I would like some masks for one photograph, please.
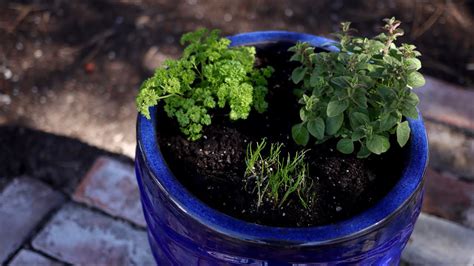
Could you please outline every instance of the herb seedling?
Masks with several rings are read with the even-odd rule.
[[[406,44],[396,47],[395,40],[404,33],[399,27],[400,21],[386,18],[385,32],[371,39],[351,36],[350,22],[341,23],[342,31],[336,35],[341,42],[332,44],[339,48],[339,52],[325,52],[315,53],[314,48],[307,43],[299,43],[288,50],[294,52],[291,60],[302,64],[292,72],[291,79],[300,86],[295,92],[302,107],[300,111],[301,122],[292,127],[292,136],[296,143],[305,146],[313,136],[318,144],[332,138],[338,138],[337,149],[344,154],[351,154],[357,145],[359,147],[357,156],[361,158],[368,157],[371,153],[380,154],[385,152],[390,148],[389,135],[396,134],[398,144],[402,147],[407,143],[410,135],[410,127],[404,117],[417,119],[418,115],[416,108],[419,100],[413,89],[424,85],[425,81],[422,75],[418,71],[421,67],[421,62],[417,57],[421,55],[414,45]]]
[[[296,193],[301,204],[306,208],[314,201],[312,193],[310,191],[312,184],[307,178],[308,177],[309,167],[304,161],[307,150],[297,152],[292,158],[289,153],[286,158],[281,156],[282,143],[271,143],[269,153],[265,156],[262,154],[266,148],[267,144],[265,138],[260,142],[256,143],[255,149],[251,143],[247,146],[245,178],[252,189],[252,193],[256,192],[258,197],[257,208],[261,206],[266,201],[273,202],[274,206],[281,207],[286,201],[291,194]]]
[[[200,29],[196,31],[184,34],[181,39],[181,45],[187,44],[181,58],[176,60],[166,60],[161,68],[156,69],[155,74],[142,84],[136,101],[139,112],[150,119],[149,108],[163,101],[165,111],[170,118],[176,118],[182,132],[192,141],[201,138],[203,126],[211,125],[212,119],[209,111],[218,107],[220,108],[229,107],[229,116],[231,120],[246,119],[252,108],[261,113],[265,111],[268,105],[265,99],[267,92],[267,79],[274,70],[270,67],[259,69],[254,68],[255,56],[255,47],[229,47],[230,40],[219,37],[219,30]]]

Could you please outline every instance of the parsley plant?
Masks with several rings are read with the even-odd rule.
[[[168,116],[176,119],[182,132],[191,140],[198,140],[202,134],[203,126],[210,125],[212,120],[210,110],[217,108],[230,107],[229,116],[231,120],[246,119],[252,108],[261,113],[265,111],[268,105],[265,99],[267,92],[267,79],[272,73],[274,68],[268,67],[257,70],[254,66],[256,52],[254,47],[229,47],[230,40],[226,38],[220,38],[218,30],[200,29],[196,31],[184,34],[181,39],[181,45],[188,44],[184,51],[182,57],[176,60],[166,60],[163,66],[157,69],[152,77],[143,82],[136,100],[137,108],[140,113],[150,119],[149,107],[157,105],[161,100],[164,104],[164,109]]]

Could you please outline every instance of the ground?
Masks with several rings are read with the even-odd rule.
[[[226,34],[269,29],[305,32],[327,36],[336,31],[340,21],[351,20],[362,35],[371,35],[379,31],[384,17],[395,16],[404,21],[403,27],[406,31],[405,41],[414,42],[423,54],[424,72],[440,78],[462,84],[472,83],[474,56],[474,28],[472,24],[472,4],[440,1],[412,1],[408,0],[374,1],[303,1],[239,1],[237,5],[232,1],[133,1],[129,0],[116,1],[1,1],[0,6],[0,74],[0,123],[19,124],[49,132],[74,137],[100,147],[132,157],[134,150],[134,97],[140,82],[165,58],[178,56],[180,50],[179,41],[181,34],[199,27],[219,28]]]
[[[423,214],[404,258],[407,262],[437,262],[432,254],[447,254],[444,259],[460,258],[472,263],[472,254],[463,251],[474,246],[466,237],[472,236],[474,225],[474,108],[473,74],[474,70],[474,32],[473,21],[474,5],[467,1],[415,1],[403,0],[381,1],[290,1],[202,1],[198,0],[178,1],[161,0],[153,1],[126,0],[118,1],[1,1],[0,6],[0,177],[1,216],[10,218],[0,220],[0,234],[5,235],[11,223],[21,233],[0,239],[0,261],[21,264],[31,259],[53,262],[80,263],[78,255],[56,250],[59,246],[74,250],[74,246],[60,242],[55,232],[84,232],[84,237],[73,241],[86,246],[94,241],[109,243],[97,252],[84,248],[83,258],[92,258],[104,250],[114,250],[109,254],[118,262],[149,262],[149,255],[131,252],[137,248],[147,249],[143,227],[134,215],[122,215],[110,203],[103,203],[111,191],[101,191],[106,196],[95,199],[75,193],[89,180],[91,169],[105,159],[130,167],[135,149],[135,116],[134,96],[141,81],[166,58],[179,56],[179,35],[200,26],[223,29],[224,34],[273,29],[305,32],[327,36],[336,29],[339,21],[352,20],[359,33],[368,36],[378,31],[383,17],[396,16],[402,20],[406,35],[404,41],[416,43],[423,55],[423,73],[430,76],[426,86],[417,91],[422,99],[421,110],[425,118],[430,140],[430,165],[427,174],[427,191]],[[77,224],[77,215],[99,221],[125,233],[129,242],[119,245],[123,239],[108,232],[106,228],[93,229],[104,234],[87,234],[88,220]],[[15,218],[18,208],[30,209],[35,206],[32,216]],[[432,248],[421,252],[426,243],[433,243]],[[121,179],[123,174],[111,173],[111,178]],[[22,200],[12,202],[13,195]]]

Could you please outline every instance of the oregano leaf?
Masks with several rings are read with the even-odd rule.
[[[333,117],[327,117],[326,122],[326,133],[329,135],[335,135],[337,132],[341,127],[343,123],[344,117],[343,113]]]
[[[405,60],[405,67],[410,70],[419,70],[421,67],[421,61],[419,59],[415,58],[409,58]]]
[[[330,80],[331,84],[335,86],[336,87],[340,88],[344,88],[348,87],[349,84],[348,79],[349,81],[349,77],[343,76],[339,76],[341,77],[335,77]]]
[[[366,115],[362,113],[358,112],[353,112],[350,114],[350,118],[352,125],[353,123],[354,128],[356,128],[362,125],[369,123],[369,117]]]
[[[320,71],[313,71],[310,77],[310,86],[314,87],[318,87],[316,86],[320,85],[321,79],[319,72]]]
[[[401,122],[403,123],[398,124],[396,132],[397,140],[397,141],[401,148],[402,147],[407,143],[410,136],[411,129],[410,128],[408,121]]]
[[[307,115],[308,111],[304,108],[301,108],[299,113],[300,115],[301,122],[302,121],[307,121],[308,119],[307,120]]]
[[[409,74],[407,82],[407,85],[413,88],[415,88],[422,87],[424,84],[425,86],[425,80],[422,74],[416,71]]]
[[[352,98],[352,99],[359,107],[366,108],[368,107],[367,102],[367,98],[365,94],[361,91],[356,93],[355,93]]]
[[[352,153],[354,150],[354,145],[352,141],[353,140],[347,139],[340,139],[337,144],[337,148],[341,153],[348,154]]]
[[[308,121],[307,128],[310,134],[313,136],[318,140],[323,139],[325,130],[325,124],[323,119],[318,117],[316,119]]]
[[[293,54],[293,55],[290,59],[290,61],[300,61],[301,59],[301,55],[299,54]]]
[[[337,100],[332,100],[334,101],[330,101],[327,108],[327,116],[330,117],[334,117],[342,113],[346,110],[349,105],[349,102],[346,100],[341,100],[343,101]]]
[[[411,92],[410,92],[405,99],[405,102],[408,104],[415,106],[419,103],[419,98],[415,93]]]
[[[386,137],[379,135],[373,135],[372,137],[368,139],[366,144],[368,149],[369,150],[373,153],[377,154],[378,155],[387,151],[390,147],[390,143],[387,137]]]
[[[407,117],[414,119],[417,119],[418,117],[418,112],[415,106],[409,105],[404,105],[402,108],[402,114]]]
[[[351,140],[353,141],[357,141],[365,137],[366,137],[366,135],[364,131],[362,130],[357,130],[353,132],[352,131]]]
[[[291,77],[292,81],[296,84],[303,80],[304,77],[306,73],[307,69],[307,68],[301,66],[294,69],[291,75]]]
[[[394,116],[390,114],[385,114],[381,116],[380,121],[379,130],[381,131],[385,131],[389,130],[394,127],[397,123],[397,117]]]
[[[367,145],[362,144],[359,151],[358,150],[357,157],[360,158],[364,158],[368,157],[371,153],[370,150],[365,146]]]
[[[292,137],[297,144],[299,145],[306,146],[309,140],[309,133],[307,129],[304,124],[305,123],[301,123],[294,125],[292,128]]]

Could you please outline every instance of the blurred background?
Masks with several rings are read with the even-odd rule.
[[[106,0],[84,1],[75,0],[15,1],[1,0],[0,5],[0,199],[7,200],[6,191],[18,177],[39,180],[45,186],[59,192],[68,201],[79,202],[74,191],[82,181],[93,175],[91,168],[100,158],[129,167],[134,156],[136,111],[134,99],[141,81],[166,59],[179,56],[181,50],[179,39],[182,34],[200,27],[221,29],[225,35],[261,30],[287,30],[331,37],[330,33],[337,31],[340,21],[351,21],[361,36],[372,36],[380,31],[383,18],[394,16],[401,20],[405,35],[400,41],[415,44],[422,53],[423,72],[427,77],[427,85],[419,90],[430,141],[430,164],[427,174],[427,188],[423,221],[417,230],[420,236],[415,235],[404,258],[407,263],[447,262],[453,256],[462,257],[461,262],[474,262],[474,70],[474,1],[409,0],[363,1],[323,0],[318,1],[300,0],[291,1],[273,0],[212,1],[208,0]],[[38,244],[34,244],[35,234],[46,226],[48,220],[56,214],[59,205],[45,212],[22,239],[1,239],[0,248],[8,246],[0,261],[10,261],[21,254],[32,252],[56,262],[73,262]],[[142,232],[142,228],[131,221],[132,229]],[[113,212],[112,219],[127,219]],[[423,250],[428,244],[435,245],[428,252]],[[94,210],[103,211],[89,202]],[[435,231],[443,234],[430,236]],[[436,252],[447,253],[444,257]],[[431,237],[439,239],[433,243]]]

